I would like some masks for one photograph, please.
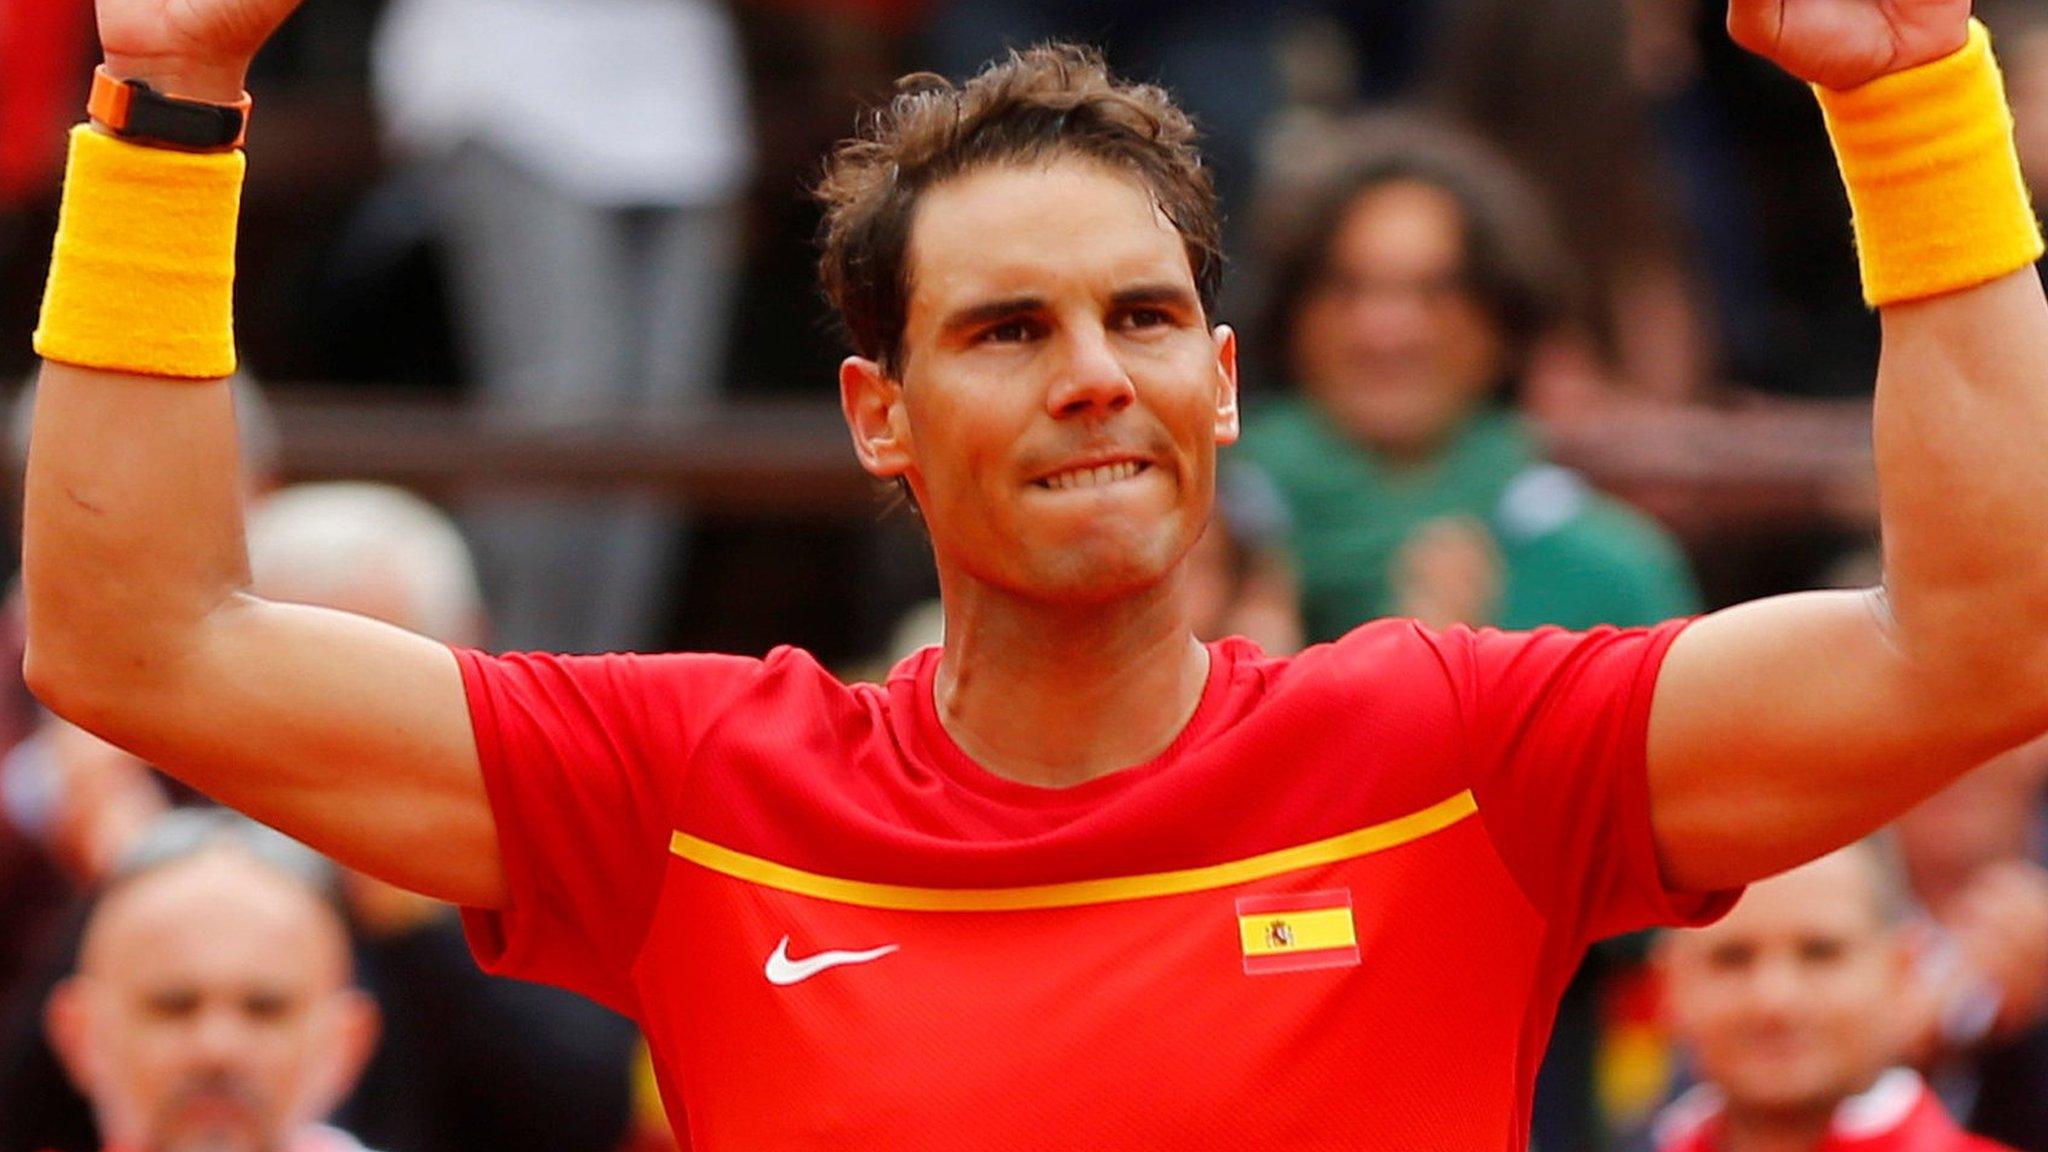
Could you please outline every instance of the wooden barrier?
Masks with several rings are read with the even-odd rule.
[[[540,428],[497,425],[452,402],[279,388],[273,390],[283,437],[283,468],[290,479],[353,478],[386,480],[443,496],[468,491],[529,487],[650,490],[672,496],[705,513],[840,522],[873,518],[886,501],[885,490],[858,468],[836,407],[813,402],[730,404],[692,422],[605,420]],[[1856,528],[1873,523],[1875,504],[1867,403],[1771,401],[1736,408],[1625,409],[1543,432],[1557,459],[1653,513],[1690,541],[1726,533],[1823,525]]]

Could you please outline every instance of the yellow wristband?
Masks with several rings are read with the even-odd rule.
[[[229,376],[237,367],[231,314],[236,226],[245,161],[242,153],[190,153],[127,143],[84,125],[72,130],[64,193],[51,267],[34,344],[44,359],[87,367],[174,378],[211,379]]]
[[[1967,46],[1946,58],[1841,92],[1815,87],[1852,204],[1865,298],[1873,307],[1935,296],[1984,284],[2030,265],[2044,254],[2041,228],[2030,205],[2013,142],[2013,121],[1986,28],[1972,19]]]

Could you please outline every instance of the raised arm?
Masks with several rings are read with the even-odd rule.
[[[1649,738],[1653,822],[1666,881],[1695,890],[1747,882],[1815,856],[1884,823],[1981,760],[2048,729],[2048,307],[2032,264],[2040,245],[2011,156],[2009,123],[1984,71],[1969,68],[1968,0],[1733,0],[1729,25],[1740,42],[1830,92],[1823,97],[1854,202],[1867,294],[1880,305],[1884,343],[1874,411],[1885,569],[1882,590],[1798,595],[1743,605],[1693,624],[1670,650],[1657,688]]]
[[[357,616],[261,601],[249,595],[232,408],[223,376],[233,361],[226,298],[239,167],[231,153],[191,156],[100,138],[75,149],[57,255],[37,349],[46,357],[39,381],[26,486],[24,557],[30,687],[55,711],[211,794],[367,872],[464,905],[494,907],[503,901],[498,849],[454,656],[440,644]],[[249,61],[297,0],[98,0],[108,72],[183,98],[228,104],[240,94]]]

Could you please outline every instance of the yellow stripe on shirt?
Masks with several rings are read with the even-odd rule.
[[[1456,824],[1476,812],[1476,803],[1469,789],[1414,813],[1333,837],[1225,863],[1174,871],[1031,886],[999,888],[938,888],[875,883],[813,873],[737,851],[676,830],[671,839],[671,852],[699,866],[749,883],[844,904],[885,909],[940,912],[982,912],[1058,908],[1167,896],[1223,888],[1376,853],[1410,843]]]

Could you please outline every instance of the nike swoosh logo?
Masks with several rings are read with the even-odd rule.
[[[827,950],[793,961],[787,954],[789,938],[784,936],[766,961],[763,972],[770,983],[777,986],[791,986],[834,967],[872,962],[897,951],[900,946],[891,944],[864,951]]]

